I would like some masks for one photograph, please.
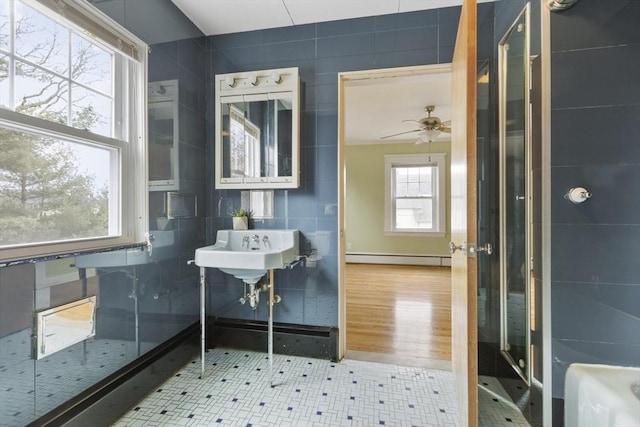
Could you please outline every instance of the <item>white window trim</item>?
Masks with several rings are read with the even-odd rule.
[[[384,234],[387,236],[410,237],[444,237],[446,234],[446,174],[445,153],[433,153],[431,154],[401,154],[385,155],[385,215]],[[437,194],[434,198],[437,203],[437,208],[434,212],[435,216],[434,220],[435,224],[433,230],[425,230],[399,231],[395,229],[394,224],[395,215],[394,214],[395,203],[392,194],[393,190],[392,185],[392,168],[396,166],[436,166],[438,171],[437,178]]]
[[[77,15],[75,21],[64,24],[77,27],[78,16],[85,16],[92,25],[99,25],[104,34],[111,34],[115,39],[124,42],[124,46],[133,48],[131,57],[135,57],[137,70],[128,74],[130,81],[118,81],[114,89],[115,96],[129,91],[132,99],[123,106],[130,125],[128,135],[116,134],[121,140],[95,134],[91,132],[51,122],[0,108],[0,123],[7,128],[59,135],[65,140],[105,145],[118,148],[121,158],[120,164],[112,164],[112,168],[116,168],[120,178],[120,197],[119,206],[121,219],[119,236],[99,237],[9,246],[0,249],[0,265],[11,262],[113,247],[146,243],[148,231],[148,207],[147,130],[147,69],[148,47],[145,43],[88,2],[81,0],[65,0],[71,11]],[[57,3],[50,0],[25,0],[29,6],[36,7],[42,12],[48,9],[38,7],[40,3],[52,8],[46,13],[53,17]],[[114,121],[111,125],[117,127],[120,123]],[[55,20],[60,21],[60,17],[56,15]],[[121,55],[126,53],[120,50]]]

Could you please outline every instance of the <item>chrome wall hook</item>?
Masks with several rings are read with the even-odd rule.
[[[582,187],[573,187],[565,194],[564,198],[570,201],[575,204],[579,204],[583,202],[592,197],[592,193]]]

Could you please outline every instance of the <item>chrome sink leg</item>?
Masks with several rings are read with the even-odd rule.
[[[274,271],[272,268],[269,272],[269,301],[268,306],[269,310],[268,315],[268,358],[269,362],[270,382],[271,387],[274,387],[273,372],[273,317],[274,295]]]
[[[205,267],[200,267],[200,312],[201,334],[201,371],[200,378],[204,379],[205,367],[206,335],[206,291],[206,273]]]

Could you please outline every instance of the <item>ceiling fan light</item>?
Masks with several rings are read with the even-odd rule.
[[[424,130],[420,132],[417,134],[418,138],[416,142],[415,143],[416,145],[424,143],[429,143],[434,141],[438,136],[441,132],[439,130],[435,129],[430,129],[428,130]]]
[[[426,132],[427,131],[422,131],[417,134],[417,140],[415,141],[415,145],[419,145],[420,144],[429,142],[428,136]]]
[[[425,130],[428,138],[428,142],[432,142],[438,137],[441,132],[439,130],[435,129]]]

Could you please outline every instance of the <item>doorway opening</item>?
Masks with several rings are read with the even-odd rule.
[[[450,168],[451,64],[434,65],[343,73],[339,77],[339,230],[339,327],[340,331],[339,356],[407,365],[451,369],[451,281],[449,248],[450,234]],[[409,159],[424,158],[425,165],[412,165],[390,161],[404,156]]]

